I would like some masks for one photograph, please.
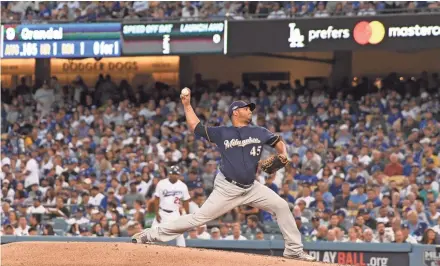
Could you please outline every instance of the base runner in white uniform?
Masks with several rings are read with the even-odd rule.
[[[186,184],[179,180],[181,173],[178,166],[171,166],[169,173],[169,178],[159,181],[154,194],[155,198],[156,217],[152,224],[152,228],[156,228],[160,224],[170,222],[177,219],[181,216],[180,209],[182,204],[186,213],[189,214],[189,201],[191,198]],[[186,247],[184,236],[181,235],[175,239],[177,246]]]

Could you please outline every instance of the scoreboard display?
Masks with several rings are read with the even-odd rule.
[[[227,26],[228,21],[217,21],[215,22],[174,22],[164,23],[122,24],[122,40],[123,38],[122,49],[124,55],[174,55],[197,54],[227,54]]]
[[[100,23],[94,24],[79,23],[75,24],[37,24],[1,25],[1,43],[0,58],[74,58],[97,57],[117,57],[121,56],[121,35],[120,31],[121,27],[121,23]]]

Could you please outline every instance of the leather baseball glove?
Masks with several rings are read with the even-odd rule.
[[[288,163],[289,161],[286,156],[282,154],[277,154],[279,155],[272,155],[266,159],[260,162],[261,167],[262,171],[266,172],[266,173],[270,174],[274,173],[280,169],[285,167]]]

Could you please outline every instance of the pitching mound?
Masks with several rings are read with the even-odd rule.
[[[17,242],[9,244],[2,245],[2,265],[9,266],[21,265],[26,266],[30,265],[33,266],[77,265],[86,266],[92,265],[105,266],[119,266],[123,265],[132,266],[158,265],[195,266],[242,266],[249,265],[253,266],[274,265],[305,266],[329,266],[329,264],[323,263],[312,263],[289,260],[281,258],[232,252],[216,251],[204,249],[185,248],[151,245],[138,245],[127,243],[98,243],[76,242]]]

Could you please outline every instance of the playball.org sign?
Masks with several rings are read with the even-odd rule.
[[[371,49],[407,50],[419,49],[440,48],[440,21],[436,15],[408,15],[402,16],[361,17],[305,18],[290,20],[241,21],[230,21],[230,40],[228,52],[233,53],[276,52],[289,52],[302,50],[315,51]],[[257,27],[258,31],[250,29]]]

